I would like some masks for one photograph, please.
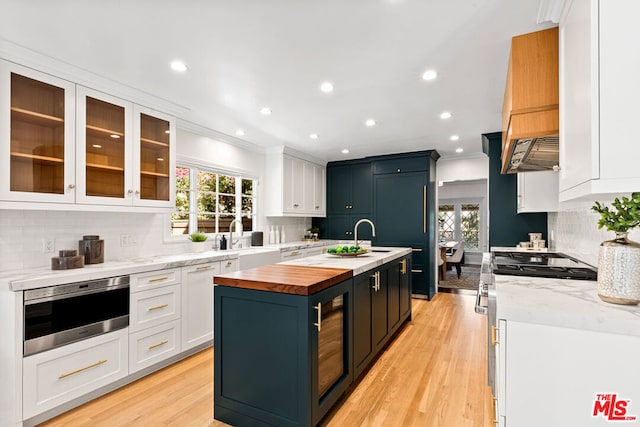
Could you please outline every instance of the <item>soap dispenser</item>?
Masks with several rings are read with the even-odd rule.
[[[227,248],[227,240],[225,236],[223,235],[220,240],[220,250],[226,250]]]

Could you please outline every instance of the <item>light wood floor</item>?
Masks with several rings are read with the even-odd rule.
[[[321,425],[331,427],[357,426],[490,427],[490,393],[487,386],[486,353],[486,317],[474,313],[473,306],[475,302],[474,296],[438,293],[432,302],[413,299],[413,320],[402,329],[396,338],[359,382],[322,421]],[[46,422],[40,426],[181,426],[226,426],[213,419],[213,350],[209,349]]]

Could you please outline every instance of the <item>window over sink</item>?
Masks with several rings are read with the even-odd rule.
[[[253,231],[256,214],[256,192],[257,180],[204,167],[178,165],[175,170],[176,178],[176,207],[171,216],[171,236],[185,235],[198,231],[210,234],[228,231],[233,220],[241,220],[243,231]]]

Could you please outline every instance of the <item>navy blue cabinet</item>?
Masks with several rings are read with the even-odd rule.
[[[430,299],[435,295],[436,275],[435,253],[438,228],[435,189],[435,164],[440,155],[434,151],[385,156],[373,159],[374,185],[374,206],[373,213],[376,230],[375,244],[381,246],[400,246],[411,247],[413,251],[412,262],[412,291],[414,295]]]
[[[331,162],[327,164],[327,213],[338,214],[370,214],[372,206],[372,179],[371,166],[370,162],[350,161],[352,162]]]
[[[355,379],[364,371],[376,355],[388,342],[405,320],[410,319],[411,313],[410,256],[406,256],[401,259],[395,260],[371,271],[356,276],[353,280],[353,329],[354,333],[353,352],[353,372]]]
[[[232,425],[281,426],[312,426],[317,424],[353,381],[352,336],[352,280],[350,279],[311,296],[302,296],[220,286],[216,287],[215,302],[214,405],[215,418]]]

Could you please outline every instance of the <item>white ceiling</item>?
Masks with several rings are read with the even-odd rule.
[[[481,153],[480,133],[500,131],[503,93],[511,36],[550,27],[550,23],[536,24],[540,0],[138,0],[134,1],[77,0],[0,0],[0,38],[183,106],[181,119],[233,136],[238,128],[246,131],[242,139],[262,147],[286,145],[325,160],[362,157],[366,155],[432,149],[437,149],[443,157],[456,157],[455,148],[464,148],[464,156]],[[181,58],[190,69],[181,75],[169,69],[168,63]],[[325,79],[334,82],[335,92],[325,95],[318,88]],[[428,68],[438,71],[438,79],[426,82],[420,76]],[[454,116],[444,122],[438,115],[446,109]],[[265,105],[274,112],[268,118],[258,112]],[[371,129],[363,124],[370,117],[379,123]],[[448,140],[453,133],[459,135],[459,141]],[[316,141],[309,138],[311,132],[320,135]],[[346,156],[339,151],[344,147],[351,150]]]

